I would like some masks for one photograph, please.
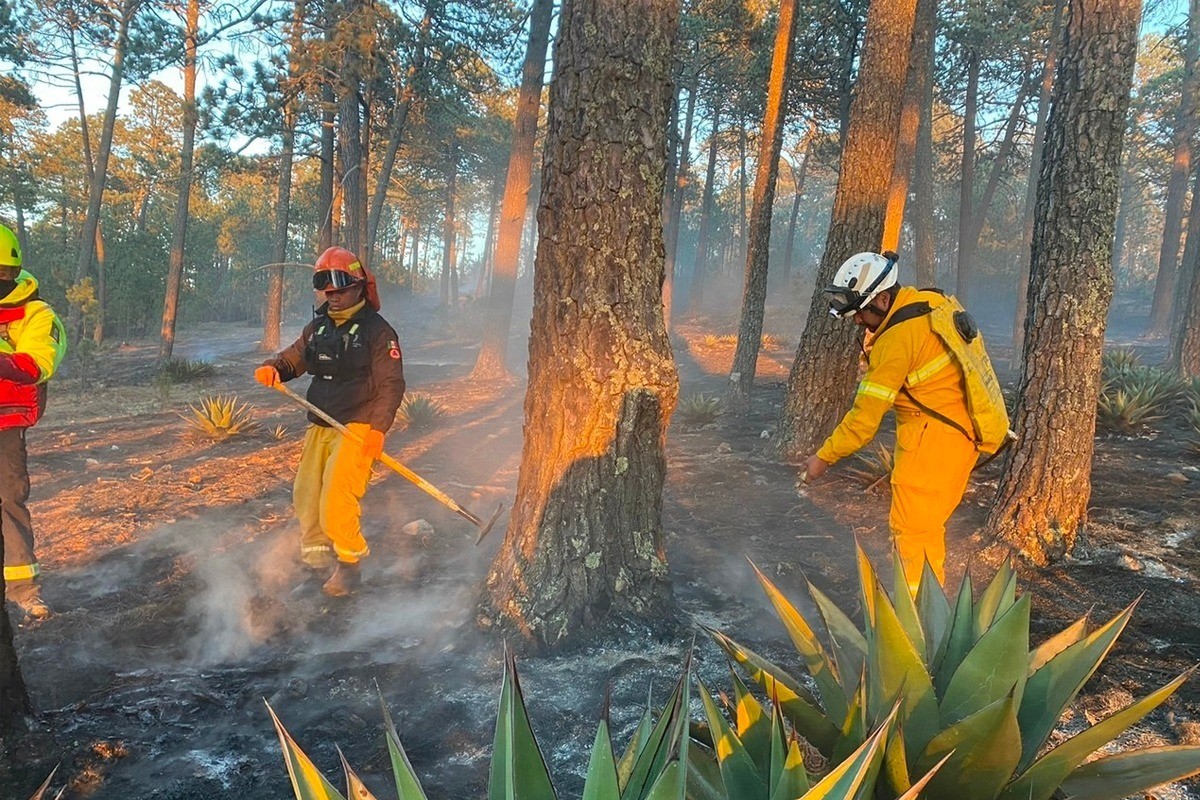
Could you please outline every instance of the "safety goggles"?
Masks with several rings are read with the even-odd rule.
[[[875,279],[861,293],[851,288],[836,286],[830,286],[824,290],[828,297],[829,307],[831,316],[842,318],[861,311],[883,281],[893,269],[897,259],[888,256],[886,266]]]
[[[339,291],[360,283],[360,280],[349,273],[342,270],[320,270],[313,273],[313,288],[318,291]]]

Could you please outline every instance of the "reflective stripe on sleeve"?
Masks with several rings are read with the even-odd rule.
[[[910,387],[915,386],[924,381],[932,377],[943,369],[951,364],[953,359],[950,353],[945,353],[936,357],[907,375],[905,382]]]
[[[32,580],[36,578],[40,575],[40,565],[36,563],[27,565],[5,566],[3,572],[5,581],[11,581]]]
[[[890,403],[895,400],[898,392],[882,385],[866,381],[862,381],[859,385],[857,392],[866,396],[883,400]]]

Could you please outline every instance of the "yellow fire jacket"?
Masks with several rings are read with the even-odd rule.
[[[966,402],[962,374],[951,353],[932,330],[928,314],[904,322],[886,330],[875,341],[869,352],[867,370],[858,387],[853,405],[816,454],[820,459],[831,464],[857,451],[874,437],[884,414],[894,406],[900,415],[919,414],[921,410],[899,389],[903,386],[923,405],[971,430],[972,425]],[[880,327],[881,331],[898,309],[915,302],[926,301],[936,303],[942,299],[940,295],[902,286],[893,304]]]
[[[61,322],[49,305],[38,299],[38,283],[30,273],[21,270],[12,292],[0,299],[0,428],[27,427],[36,423],[45,404],[45,384],[55,372],[65,353],[66,335]]]

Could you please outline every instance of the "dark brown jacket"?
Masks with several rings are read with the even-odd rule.
[[[308,372],[314,376],[306,398],[341,423],[362,422],[381,432],[387,432],[403,399],[405,388],[401,353],[396,332],[378,313],[365,306],[339,327],[327,314],[327,305],[323,305],[295,343],[263,364],[276,367],[284,383]],[[325,422],[310,412],[307,418],[316,425],[328,426]]]

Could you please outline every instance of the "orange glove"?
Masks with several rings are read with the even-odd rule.
[[[265,365],[257,368],[254,373],[255,380],[267,387],[273,387],[277,385],[281,382],[279,373],[275,367],[269,365]]]
[[[385,437],[384,433],[370,428],[365,434],[360,459],[360,466],[364,466],[369,467],[374,460],[380,457],[383,451]]]

